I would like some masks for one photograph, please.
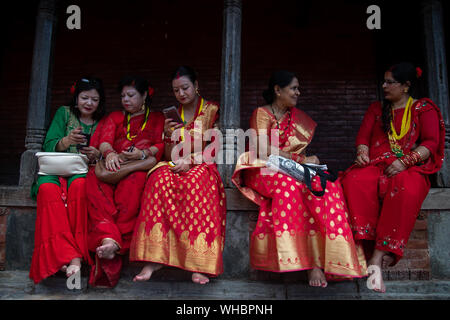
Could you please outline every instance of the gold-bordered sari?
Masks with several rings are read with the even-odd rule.
[[[250,251],[251,268],[275,272],[288,272],[309,269],[317,267],[323,269],[327,279],[362,277],[367,274],[365,258],[362,249],[354,243],[351,230],[347,222],[348,214],[342,189],[339,182],[328,182],[325,195],[321,197],[314,196],[305,184],[281,173],[263,171],[267,163],[261,158],[252,159],[250,152],[246,152],[239,157],[232,180],[239,190],[249,199],[260,206],[258,221],[251,236]],[[313,137],[316,124],[307,114],[296,108],[292,108],[278,121],[265,107],[255,109],[250,121],[251,128],[257,130],[259,134],[266,132],[270,135],[270,130],[277,130],[279,134],[279,148],[285,152],[303,154]],[[312,181],[313,188],[320,189],[320,181],[316,176]]]

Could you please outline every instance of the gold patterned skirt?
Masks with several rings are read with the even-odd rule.
[[[194,272],[204,273],[212,276],[216,276],[223,272],[223,265],[222,254],[224,245],[225,231],[226,204],[224,187],[215,165],[202,164],[193,167],[187,172],[179,174],[173,173],[168,166],[162,166],[152,173],[147,181],[142,200],[141,210],[137,220],[130,249],[130,261],[142,261],[158,263],[183,269]]]
[[[315,268],[321,268],[328,279],[362,277],[367,275],[365,256],[361,246],[355,244],[350,227],[347,221],[348,216],[342,188],[339,182],[328,182],[326,192],[323,197],[314,196],[304,183],[299,182],[285,174],[277,173],[262,175],[259,168],[243,170],[243,181],[246,187],[251,189],[259,196],[258,201],[260,208],[257,224],[251,236],[250,251],[251,266],[255,269],[276,272],[286,272],[303,270]],[[320,180],[316,176],[312,182],[313,188],[320,190]]]

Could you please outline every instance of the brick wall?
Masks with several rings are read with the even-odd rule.
[[[243,4],[241,104],[241,126],[246,130],[252,110],[264,103],[261,95],[273,70],[282,68],[294,71],[299,75],[302,94],[298,106],[309,114],[319,125],[308,152],[317,156],[335,170],[344,170],[353,160],[354,139],[363,115],[369,104],[376,99],[377,83],[385,63],[404,55],[404,50],[386,51],[385,46],[402,48],[417,34],[389,26],[389,20],[409,19],[410,13],[398,17],[398,10],[413,10],[411,5],[406,8],[382,8],[386,23],[380,33],[366,29],[367,4],[356,2],[336,3],[330,0],[319,2],[286,0],[281,7],[277,1],[244,0]],[[155,88],[154,107],[162,107],[176,103],[170,89],[169,75],[176,65],[189,64],[198,70],[201,94],[208,99],[220,101],[223,1],[198,0],[194,3],[179,0],[114,2],[103,0],[91,1],[83,0],[75,1],[61,0],[59,5],[55,45],[52,86],[51,117],[58,107],[69,100],[69,89],[74,80],[85,74],[95,74],[105,81],[108,112],[120,108],[120,99],[115,87],[120,77],[128,73],[137,73],[147,77]],[[0,136],[9,138],[0,140],[0,183],[5,183],[5,177],[18,174],[20,156],[24,149],[30,73],[37,0],[33,0],[29,6],[6,13],[3,31],[8,34],[6,46],[1,55],[0,92]],[[68,30],[65,23],[68,16],[65,12],[67,6],[74,3],[80,5],[82,17],[81,30]],[[409,50],[405,58],[421,56],[420,50]]]
[[[311,3],[307,5],[297,1],[291,1],[281,8],[274,2],[264,2],[256,5],[254,1],[244,2],[243,12],[252,12],[243,17],[242,80],[241,125],[246,129],[252,112],[256,107],[265,105],[261,92],[266,88],[271,73],[277,69],[285,69],[295,72],[299,77],[301,95],[297,106],[310,115],[318,124],[315,136],[306,153],[316,155],[331,168],[338,170],[344,170],[353,160],[354,140],[364,113],[370,103],[376,99],[377,86],[376,61],[373,35],[365,26],[365,6],[350,4],[346,6],[332,3]],[[271,12],[271,17],[267,16],[266,12]]]

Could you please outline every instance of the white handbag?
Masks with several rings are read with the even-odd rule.
[[[88,159],[86,155],[82,154],[73,153],[57,152],[37,152],[36,155],[38,159],[39,169],[38,175],[55,175],[65,177],[71,176],[77,174],[84,174],[88,172]]]

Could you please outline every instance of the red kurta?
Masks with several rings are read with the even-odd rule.
[[[437,172],[442,166],[445,134],[445,128],[440,111],[430,99],[420,99],[413,104],[411,111],[411,124],[410,131],[399,142],[405,154],[419,146],[427,147],[431,154],[424,164],[420,164],[407,169],[390,178],[384,174],[384,170],[397,159],[391,150],[387,134],[383,131],[381,118],[382,112],[381,103],[375,102],[369,108],[364,118],[356,140],[356,145],[368,145],[371,164],[362,168],[354,165],[345,172],[342,178],[342,182],[351,217],[350,221],[356,239],[373,240],[376,249],[390,252],[395,255],[394,265],[401,258],[423,202],[426,197],[430,187],[428,175]],[[394,124],[396,131],[400,132],[404,109],[394,110]]]
[[[91,272],[90,282],[91,286],[105,286],[110,287],[115,286],[119,279],[122,261],[121,255],[127,253],[130,245],[131,237],[137,215],[139,211],[141,196],[146,180],[147,171],[138,171],[130,174],[115,185],[105,183],[97,179],[94,168],[87,174],[87,190],[89,221],[89,229],[88,242],[89,250],[94,252],[101,244],[104,239],[112,239],[120,248],[119,254],[112,259],[99,259],[96,254],[96,263]],[[132,145],[141,150],[156,146],[159,150],[156,156],[157,161],[161,158],[164,147],[162,140],[162,135],[164,124],[164,118],[161,112],[151,112],[144,130],[140,130],[145,120],[145,115],[133,116],[130,121],[130,135],[135,137],[131,141],[127,139],[127,118],[121,110],[111,113],[106,119],[99,140],[99,144],[106,142],[113,146],[114,150],[119,153],[128,149]]]

